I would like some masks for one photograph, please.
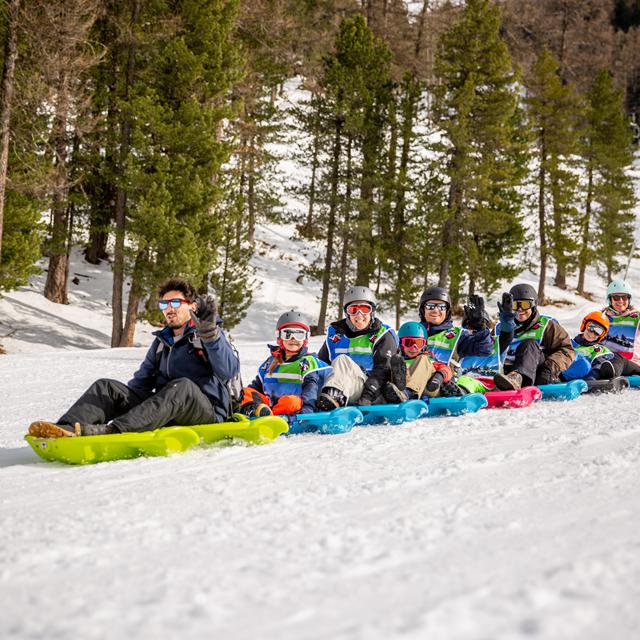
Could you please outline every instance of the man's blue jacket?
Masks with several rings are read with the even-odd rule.
[[[200,341],[201,350],[193,343],[197,335],[193,324],[190,320],[182,336],[174,341],[172,330],[168,327],[153,333],[156,338],[150,347],[140,367],[127,385],[145,398],[158,391],[171,381],[180,378],[186,378],[194,382],[210,400],[217,416],[223,421],[231,414],[231,403],[228,390],[225,383],[236,375],[240,369],[238,356],[228,341],[221,328],[217,340],[208,342]]]

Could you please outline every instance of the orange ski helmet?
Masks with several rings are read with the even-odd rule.
[[[606,336],[610,326],[610,322],[608,317],[603,312],[599,311],[595,311],[587,314],[583,319],[580,328],[581,333],[585,331],[587,325],[590,321],[602,326],[606,331],[598,338],[597,342],[600,342],[604,340]]]

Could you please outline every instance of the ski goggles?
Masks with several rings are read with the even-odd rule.
[[[287,327],[279,330],[278,333],[279,338],[283,340],[289,340],[294,339],[301,342],[307,340],[309,336],[309,332],[302,328],[296,327]]]
[[[362,315],[366,315],[372,313],[373,309],[372,305],[365,303],[359,303],[357,304],[351,304],[346,307],[346,312],[348,315],[355,316],[359,314]]]
[[[600,325],[594,322],[588,322],[585,328],[585,331],[589,331],[593,334],[598,337],[602,336],[606,331],[606,329]]]
[[[526,311],[532,309],[534,305],[534,301],[527,299],[523,299],[519,300],[513,300],[512,307],[513,311],[522,310]]]
[[[168,300],[159,300],[157,304],[159,309],[163,311],[170,307],[175,309],[179,308],[183,304],[189,304],[188,300],[181,298],[175,298]]]
[[[402,337],[400,340],[401,346],[403,349],[410,348],[417,348],[422,350],[426,347],[427,343],[427,339],[419,337]]]
[[[613,294],[610,296],[611,300],[620,302],[621,301],[626,301],[630,299],[630,296],[627,294]]]
[[[432,310],[436,309],[440,311],[444,311],[448,310],[449,306],[447,303],[424,303],[424,308],[428,310]]]

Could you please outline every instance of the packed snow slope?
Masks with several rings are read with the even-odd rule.
[[[58,417],[95,378],[107,376],[127,381],[144,356],[151,327],[140,326],[135,349],[108,350],[110,322],[108,269],[74,263],[80,283],[72,289],[72,306],[51,305],[40,296],[41,280],[0,300],[0,334],[9,355],[0,356],[0,638],[255,638],[279,640],[396,638],[419,639],[636,639],[640,623],[640,389],[615,396],[583,397],[571,403],[541,403],[523,410],[493,410],[458,418],[425,419],[401,426],[363,427],[341,436],[303,435],[283,438],[262,447],[227,446],[198,449],[177,456],[74,467],[40,461],[22,439],[31,420]],[[233,331],[247,382],[265,356],[275,320],[283,308],[300,307],[313,319],[317,309],[317,284],[294,282],[305,250],[289,242],[290,228],[262,229],[255,302],[247,318]],[[549,295],[561,303],[545,309],[574,331],[584,311],[600,306],[605,285],[591,273],[588,285],[597,303],[550,287]],[[633,261],[629,279],[640,288],[640,264]],[[534,274],[522,274],[535,285]]]

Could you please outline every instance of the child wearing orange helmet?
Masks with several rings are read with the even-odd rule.
[[[582,378],[587,380],[610,379],[620,376],[637,375],[640,371],[640,367],[631,361],[610,350],[602,344],[605,340],[610,326],[610,321],[607,315],[601,311],[594,311],[586,315],[582,320],[579,333],[572,341],[577,354],[576,362],[562,375],[562,379],[567,380]]]

